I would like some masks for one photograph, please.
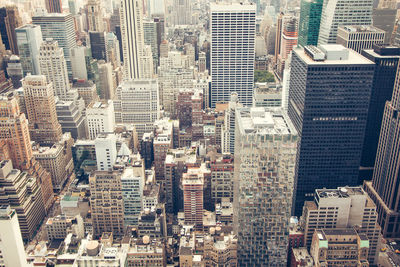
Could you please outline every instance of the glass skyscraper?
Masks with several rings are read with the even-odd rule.
[[[302,46],[311,45],[317,45],[320,25],[322,8],[323,4],[323,0],[302,0],[301,3],[298,40],[298,44]]]

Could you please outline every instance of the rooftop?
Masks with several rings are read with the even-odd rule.
[[[223,2],[219,2],[217,3],[211,3],[210,6],[210,10],[213,12],[217,12],[219,11],[226,12],[233,11],[231,12],[242,11],[256,11],[256,5],[255,5],[251,3],[237,3]]]
[[[339,26],[339,29],[343,28],[342,29],[348,32],[375,32],[384,33],[386,32],[378,28],[371,25],[348,25],[346,26]]]

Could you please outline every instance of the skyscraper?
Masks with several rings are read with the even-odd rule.
[[[63,12],[62,5],[62,0],[45,0],[45,5],[48,13],[61,13]]]
[[[296,171],[295,198],[295,214],[300,215],[305,198],[312,198],[315,188],[333,188],[345,185],[356,185],[358,180],[358,173],[367,118],[374,70],[374,63],[357,53],[340,45],[324,45],[319,48],[312,46],[294,49],[292,55],[289,88],[289,98],[288,113],[300,136],[300,142],[298,148]]]
[[[319,30],[318,45],[328,44],[332,44],[336,43],[337,32],[338,26],[355,25],[372,25],[372,18],[373,0],[325,0],[323,3],[320,28]]]
[[[104,32],[104,25],[101,7],[100,0],[89,0],[86,7],[87,11],[88,31],[100,32]]]
[[[52,83],[53,91],[55,95],[62,99],[66,99],[68,92],[70,89],[67,67],[64,55],[63,48],[59,47],[58,42],[50,38],[41,43],[40,50],[39,59],[40,71],[42,75],[46,76],[47,81]]]
[[[298,44],[302,46],[311,45],[317,45],[321,18],[322,8],[323,4],[323,0],[301,0],[299,27]]]
[[[192,1],[190,0],[174,0],[173,3],[174,10],[173,13],[174,17],[173,18],[173,23],[176,25],[190,25],[192,21]]]
[[[42,33],[43,39],[51,38],[58,42],[59,47],[63,48],[64,52],[64,56],[67,64],[68,72],[69,77],[72,78],[71,57],[71,50],[77,46],[76,43],[75,33],[74,20],[72,15],[68,13],[45,13],[44,12],[35,14],[32,18],[32,24],[40,25]]]
[[[382,233],[385,238],[400,238],[400,177],[399,173],[400,169],[400,158],[398,154],[400,143],[400,117],[399,113],[400,105],[400,74],[398,69],[391,101],[386,102],[382,123],[379,141],[374,170],[372,182],[365,182],[364,187],[377,206],[378,216],[378,221],[382,228]]]
[[[373,172],[378,145],[379,139],[379,135],[381,131],[382,119],[386,102],[391,100],[393,89],[395,82],[397,68],[400,57],[400,48],[384,45],[375,45],[373,49],[361,51],[362,55],[375,63],[375,69],[373,81],[371,97],[368,112],[368,117],[360,166],[359,183],[361,185],[363,180],[368,180],[372,179]]]
[[[106,44],[106,34],[103,30],[102,32],[89,32],[90,46],[93,58],[99,60],[105,60],[107,59]]]
[[[27,113],[29,120],[29,127],[31,139],[39,143],[52,144],[60,140],[62,135],[61,126],[58,121],[56,111],[55,99],[53,91],[52,83],[48,83],[46,77],[43,75],[28,75],[23,79],[22,84],[23,87]]]
[[[182,180],[184,212],[184,216],[185,224],[190,225],[194,225],[196,229],[202,230],[203,226],[203,216],[204,206],[203,199],[204,177],[204,173],[202,172],[202,168],[188,168],[186,173],[182,174]]]
[[[14,266],[27,267],[28,265],[19,225],[16,211],[10,208],[10,206],[2,205],[0,208],[0,227],[2,230],[2,236],[0,242],[0,265],[5,266]]]
[[[211,107],[214,108],[217,102],[228,102],[232,92],[236,92],[240,102],[244,105],[252,105],[252,100],[254,77],[255,43],[255,33],[256,27],[255,23],[256,9],[256,5],[243,5],[238,3],[230,4],[211,4],[210,8],[211,12],[210,24],[211,34],[211,73],[212,77],[211,90]]]
[[[8,6],[0,8],[0,24],[1,36],[7,50],[11,50],[13,54],[18,55],[18,49],[16,37],[15,29],[22,25],[22,21],[19,15],[18,8],[15,6]]]
[[[120,15],[121,34],[122,40],[123,57],[125,77],[127,79],[141,78],[142,73],[141,58],[143,51],[144,44],[143,35],[142,12],[142,1],[136,0],[121,0]]]
[[[238,108],[236,116],[236,124],[234,172],[234,229],[238,237],[238,266],[285,266],[287,259],[289,221],[291,212],[296,158],[297,132],[287,116],[281,110],[262,108]]]
[[[40,26],[36,25],[28,24],[23,26],[16,29],[16,37],[19,53],[24,75],[25,77],[29,73],[36,75],[40,75],[39,58],[39,52],[40,46],[43,40],[41,31]]]
[[[383,44],[385,37],[385,32],[382,30],[372,26],[339,26],[338,29],[337,40],[337,44],[340,44],[357,52],[361,54],[362,50],[367,49],[372,49],[375,44]]]

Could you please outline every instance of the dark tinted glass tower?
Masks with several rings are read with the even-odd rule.
[[[373,50],[363,50],[361,54],[375,63],[375,69],[372,90],[365,134],[362,156],[360,165],[359,184],[362,184],[362,180],[368,180],[372,179],[375,160],[379,139],[379,135],[381,130],[382,118],[384,111],[386,101],[390,101],[392,96],[398,62],[400,57],[400,47],[391,47],[383,45],[375,45]]]
[[[105,36],[105,32],[89,32],[90,43],[92,55],[93,58],[99,60],[106,60],[106,49]]]
[[[295,214],[300,215],[305,200],[311,200],[316,188],[337,188],[338,186],[353,185],[357,184],[359,166],[367,117],[374,69],[374,63],[357,53],[340,45],[324,45],[319,48],[312,46],[294,49],[292,55],[289,94],[288,113],[300,136],[296,165],[295,182]]]

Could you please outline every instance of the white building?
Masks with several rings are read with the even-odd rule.
[[[97,170],[100,171],[105,171],[110,170],[112,169],[117,157],[116,140],[116,136],[112,133],[101,133],[103,134],[98,134],[96,139],[95,140],[95,146],[97,166]]]
[[[361,51],[365,49],[373,49],[373,44],[383,44],[385,40],[385,31],[370,25],[366,26],[362,25],[350,26],[339,26],[337,36],[337,44],[340,44],[357,52],[361,54]]]
[[[234,166],[234,224],[238,239],[238,266],[286,266],[287,259],[289,219],[291,215],[298,134],[288,116],[279,108],[237,108],[236,113],[235,153]]]
[[[221,140],[222,152],[225,153],[229,153],[234,154],[235,146],[235,121],[236,123],[235,116],[236,108],[240,108],[244,106],[238,102],[238,97],[237,93],[233,93],[232,92],[230,101],[229,101],[227,110],[225,111],[225,115],[224,124],[222,128],[221,135]]]
[[[140,160],[134,160],[133,167],[129,167],[125,169],[121,176],[122,195],[124,202],[124,226],[137,226],[140,213],[142,209],[142,201],[145,176],[143,160],[139,159]]]
[[[98,32],[102,32],[104,31],[104,27],[103,16],[101,7],[100,2],[100,0],[88,0],[87,5],[87,14],[88,30],[91,31]]]
[[[326,44],[335,44],[337,39],[338,27],[339,25],[343,26],[348,25],[372,25],[373,0],[327,0],[323,2],[318,41],[318,46]]]
[[[89,139],[95,139],[99,133],[110,132],[114,132],[115,125],[114,108],[112,99],[107,101],[97,102],[92,103],[87,107],[86,112],[86,118],[87,128]]]
[[[63,49],[58,46],[58,42],[50,38],[41,43],[40,50],[39,58],[40,70],[41,74],[46,76],[47,80],[53,84],[54,91],[55,95],[62,99],[67,99],[67,93],[70,89],[67,66],[65,61]]]
[[[124,59],[124,75],[126,79],[141,78],[141,60],[143,51],[144,43],[144,37],[142,21],[142,1],[138,0],[121,0],[120,13],[120,19],[122,42],[123,53]]]
[[[160,118],[158,83],[156,79],[138,79],[134,80],[124,81],[117,89],[116,96],[114,100],[115,122],[117,123],[130,124],[134,124],[138,134],[138,138],[141,139],[141,136],[146,132],[153,131],[153,123]]]
[[[210,27],[211,31],[211,51],[210,49],[212,82],[211,87],[211,107],[214,108],[217,102],[229,102],[231,92],[237,92],[241,103],[245,105],[251,106],[254,78],[255,44],[256,18],[256,5],[244,5],[239,3],[229,4],[214,4],[212,3],[210,7],[211,11]]]
[[[26,267],[28,266],[20,229],[17,217],[17,212],[9,207],[4,205],[0,207],[0,266],[5,266]]]
[[[72,49],[71,50],[71,60],[72,76],[73,78],[87,80],[88,76],[86,64],[86,59],[87,55],[90,51],[90,48],[84,46],[80,46]]]
[[[16,35],[19,54],[23,70],[25,77],[29,72],[33,75],[40,75],[39,58],[39,52],[40,46],[43,40],[40,26],[31,24],[27,24],[14,30]]]

